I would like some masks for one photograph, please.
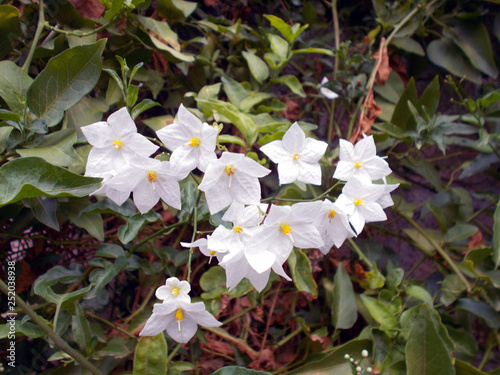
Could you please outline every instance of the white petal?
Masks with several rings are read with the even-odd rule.
[[[366,222],[370,222],[383,221],[387,220],[387,217],[381,206],[378,203],[374,202],[368,202],[363,208],[363,213]]]
[[[80,128],[88,142],[95,147],[105,147],[110,146],[110,139],[112,136],[111,128],[109,126],[106,122],[101,121],[90,125],[84,126]]]
[[[129,113],[128,112],[126,107],[124,107],[110,115],[107,120],[108,123],[115,133],[120,134],[133,133],[137,133],[137,128]]]
[[[276,255],[266,250],[261,251],[257,251],[256,249],[249,250],[245,249],[245,257],[252,268],[258,273],[262,273],[270,269],[274,263],[276,259]]]
[[[189,139],[193,138],[193,134],[191,130],[185,126],[177,123],[173,123],[157,131],[156,133],[158,137],[162,142],[169,150],[173,151],[180,147],[189,141]]]
[[[156,205],[160,198],[158,192],[153,190],[153,185],[147,180],[142,182],[137,185],[133,192],[133,197],[134,203],[138,209],[142,214],[146,213]]]
[[[284,135],[282,139],[284,149],[293,155],[293,154],[298,153],[303,149],[305,142],[305,134],[303,130],[302,130],[297,122],[294,122]]]
[[[260,150],[276,164],[286,160],[289,160],[294,156],[284,148],[281,140],[276,140],[261,146]]]
[[[278,172],[280,185],[292,183],[296,181],[299,175],[299,167],[297,163],[292,160],[284,161],[278,164]]]
[[[189,316],[189,317],[193,319],[199,325],[206,327],[218,327],[222,325],[221,321],[220,323],[212,314],[205,310],[204,311],[198,312],[189,312],[185,314]]]
[[[182,103],[178,109],[177,117],[180,123],[191,129],[193,133],[201,133],[202,125],[202,124],[201,120],[184,107]]]
[[[300,160],[312,163],[317,162],[322,158],[325,153],[328,146],[326,142],[313,139],[308,137],[305,141],[304,149],[300,153]]]
[[[321,185],[321,179],[322,173],[320,165],[317,163],[311,163],[298,161],[298,165],[299,169],[298,180],[306,184]]]
[[[179,332],[179,326],[178,322],[174,319],[169,320],[166,326],[166,330],[168,335],[175,341],[179,343],[186,343],[195,335],[198,328],[197,323],[192,320],[184,314],[184,318],[180,323],[181,330]]]
[[[260,203],[261,195],[261,191],[260,184],[257,178],[237,171],[233,176],[233,179],[231,189],[231,193],[235,200],[248,205],[255,205]]]
[[[207,203],[209,210],[212,215],[222,210],[227,207],[232,203],[234,198],[228,191],[227,187],[216,186],[212,189],[205,191],[205,195]]]
[[[320,89],[320,93],[328,99],[332,99],[331,100],[338,98],[339,95],[333,91],[325,87],[321,87]]]
[[[139,336],[154,336],[160,333],[165,330],[169,321],[165,316],[153,313],[146,323],[143,329],[139,334]]]
[[[323,241],[321,238],[321,236],[313,224],[303,224],[301,225],[297,225],[292,228],[293,230],[292,234],[295,242],[295,246],[302,248],[318,248],[323,245]]]
[[[262,273],[258,273],[254,270],[250,268],[248,273],[247,273],[246,277],[251,283],[254,287],[259,293],[265,288],[269,280],[271,269],[266,270]]]
[[[234,165],[237,165],[237,170],[243,172],[247,175],[254,177],[259,178],[263,177],[269,174],[272,171],[264,167],[254,160],[248,157],[246,157]]]

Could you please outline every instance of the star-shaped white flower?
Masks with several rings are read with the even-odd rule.
[[[202,123],[199,119],[190,112],[181,104],[178,111],[177,116],[178,121],[161,129],[156,132],[157,135],[167,148],[173,151],[170,160],[174,168],[178,168],[184,171],[190,172],[197,167],[204,173],[209,162],[216,159],[215,149],[218,132],[217,128],[212,127],[206,123]]]
[[[132,160],[141,157],[147,157],[154,153],[159,147],[155,145],[142,135],[137,133],[136,126],[125,107],[110,115],[106,122],[102,121],[89,125],[81,127],[82,132],[88,141],[93,147],[89,154],[86,169],[86,176],[92,176],[113,170],[117,171],[123,168]]]
[[[385,192],[385,185],[374,184],[367,178],[351,177],[343,188],[342,193],[337,199],[335,203],[344,213],[348,215],[349,221],[352,225],[355,232],[359,234],[367,222],[385,221],[387,217],[378,201]]]
[[[129,167],[119,173],[108,182],[109,187],[122,191],[133,191],[133,199],[136,206],[140,212],[144,214],[154,207],[160,198],[169,205],[177,209],[181,209],[181,201],[180,190],[178,181],[184,178],[186,174],[178,174],[177,171],[173,171],[169,162],[150,158],[143,158],[130,164]]]
[[[256,205],[260,203],[261,195],[260,183],[257,179],[263,177],[271,172],[271,171],[243,154],[236,153],[224,152],[219,159],[210,162],[202,181],[198,188],[204,192],[209,210],[212,215],[229,206],[234,200],[247,205]]]
[[[120,206],[127,200],[130,195],[130,191],[121,191],[114,188],[110,187],[108,183],[110,180],[117,173],[113,170],[103,173],[94,173],[92,177],[98,177],[103,178],[102,184],[100,188],[89,195],[105,195],[115,203]]]
[[[399,187],[399,183],[395,184],[385,184],[381,185],[384,186],[384,191],[380,198],[377,201],[381,206],[384,210],[386,208],[394,205],[394,201],[393,201],[390,193]]]
[[[188,294],[191,289],[190,285],[186,280],[181,281],[175,277],[171,277],[166,280],[165,285],[161,286],[156,290],[155,294],[158,299],[163,300],[163,303],[168,303],[168,302],[177,300],[177,301],[181,300],[189,303],[191,299]]]
[[[333,91],[323,86],[326,85],[329,81],[328,79],[325,75],[322,80],[320,84],[320,93],[328,99],[332,100],[338,98],[339,95]]]
[[[380,179],[388,175],[392,172],[387,162],[376,154],[376,149],[373,136],[368,136],[358,142],[354,146],[348,141],[341,139],[339,145],[339,161],[333,177],[343,181],[348,181],[352,176],[366,177],[373,181]]]
[[[322,204],[314,223],[315,226],[318,230],[324,243],[324,245],[318,248],[325,256],[329,251],[334,244],[338,248],[342,245],[346,238],[357,236],[351,228],[346,214],[334,203],[327,199],[325,199]]]
[[[273,162],[278,164],[278,172],[280,185],[292,183],[298,181],[305,183],[317,185],[321,185],[321,169],[319,162],[326,150],[327,146],[326,142],[320,141],[307,137],[296,121],[284,135],[282,139],[273,141],[261,147],[260,150],[270,158]]]
[[[199,325],[209,327],[217,327],[223,324],[218,321],[206,310],[203,302],[192,303],[181,300],[172,300],[159,304],[155,304],[153,308],[153,313],[140,333],[139,336],[154,336],[165,330],[172,339],[179,343],[187,343],[195,334]]]
[[[207,238],[201,238],[195,241],[190,243],[184,242],[180,242],[181,246],[188,248],[194,248],[198,247],[201,253],[209,258],[209,263],[211,263],[212,257],[216,256],[219,262],[221,261],[227,250],[224,249],[220,250],[209,249],[208,242],[212,236],[208,235]]]

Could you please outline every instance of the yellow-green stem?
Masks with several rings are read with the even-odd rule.
[[[22,69],[28,74],[33,56],[36,49],[41,36],[42,30],[43,32],[45,22],[44,13],[44,0],[39,0],[39,17],[36,31],[27,57]]]

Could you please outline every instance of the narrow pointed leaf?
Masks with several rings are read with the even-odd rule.
[[[338,329],[348,329],[353,326],[357,319],[357,309],[353,286],[350,278],[348,274],[341,263],[340,263],[334,278],[333,301],[333,311],[332,324]]]
[[[311,264],[306,254],[300,249],[294,248],[289,257],[288,260],[289,267],[294,283],[299,291],[304,292],[311,294],[311,298],[316,298],[318,291],[317,285],[312,275],[312,269]]]

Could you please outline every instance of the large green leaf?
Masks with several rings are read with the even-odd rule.
[[[303,89],[302,85],[296,76],[292,75],[285,75],[278,78],[272,80],[273,83],[280,83],[286,85],[292,92],[301,97],[305,99],[306,95]]]
[[[19,17],[19,11],[16,7],[9,5],[0,5],[0,59],[3,59],[12,49],[12,43],[19,37],[21,33],[21,29]]]
[[[71,326],[74,339],[82,352],[88,354],[91,352],[92,346],[92,341],[96,339],[92,335],[89,321],[87,320],[81,307],[79,303],[75,301],[75,315],[72,316],[72,322]]]
[[[295,285],[299,291],[309,293],[312,298],[316,298],[318,293],[317,285],[313,277],[311,264],[306,254],[300,249],[294,248],[290,255],[288,259],[289,268]]]
[[[461,298],[456,304],[455,308],[460,310],[464,310],[478,317],[483,319],[490,328],[496,329],[500,328],[500,318],[497,311],[489,305],[481,301],[476,301],[469,298]]]
[[[444,28],[443,31],[444,36],[452,39],[455,43],[465,54],[473,66],[484,73],[495,79],[498,75],[498,70],[496,66],[488,32],[484,24],[477,19],[475,20],[460,20],[456,26],[452,28]]]
[[[481,84],[482,80],[481,75],[463,55],[458,47],[450,40],[442,37],[441,39],[435,40],[430,43],[427,48],[427,54],[430,61],[439,66],[447,70],[453,74],[461,78],[463,77],[475,83]]]
[[[78,163],[82,163],[81,159],[78,155],[73,147],[77,140],[76,131],[72,129],[63,129],[39,138],[39,142],[33,144],[31,148],[17,149],[16,151],[23,157],[38,157],[43,159],[49,163],[56,166],[65,167]]]
[[[22,116],[24,112],[24,106],[23,101],[29,88],[33,81],[23,70],[11,61],[0,61],[0,95],[4,100],[12,111]]]
[[[348,329],[353,326],[357,319],[357,309],[354,291],[351,280],[348,274],[345,270],[342,263],[340,263],[334,278],[333,299],[333,304],[332,308],[333,312],[332,321],[333,325],[338,329]]]
[[[74,301],[81,297],[93,287],[90,285],[70,293],[62,294],[55,293],[50,285],[57,283],[53,281],[51,282],[47,281],[42,275],[35,282],[33,290],[35,294],[41,296],[48,302],[56,304],[58,309],[60,308],[65,309],[72,313],[74,312]]]
[[[249,96],[248,92],[246,90],[240,83],[229,77],[221,77],[222,84],[225,92],[230,102],[236,107],[240,108],[240,103]],[[200,99],[211,99],[209,98],[197,97]],[[212,99],[215,100],[216,98]]]
[[[59,232],[59,224],[56,213],[57,207],[58,206],[56,198],[38,197],[33,198],[27,198],[22,200],[25,207],[29,207],[37,220],[51,228]]]
[[[51,165],[42,159],[33,157],[27,158],[17,158],[3,165],[0,169],[0,207],[7,204],[13,203],[25,198],[32,198],[42,196],[52,197],[67,196],[76,196],[80,197],[87,196],[96,190],[101,187],[101,179],[97,178],[84,177],[70,172],[63,168]]]
[[[168,365],[166,360],[168,347],[167,346],[163,332],[157,335],[149,337],[145,336],[140,338],[137,345],[134,357],[133,370],[133,375],[151,375],[166,374]]]
[[[246,61],[251,72],[253,77],[260,83],[261,83],[269,77],[269,70],[267,64],[261,59],[254,54],[244,51],[243,50],[242,54]]]
[[[156,6],[159,13],[164,16],[170,19],[182,19],[187,17],[197,8],[197,3],[180,0],[159,0]]]
[[[102,67],[101,57],[107,40],[103,39],[94,44],[75,47],[67,50],[50,60],[45,68],[35,79],[28,91],[27,103],[32,112],[39,118],[43,119],[49,126],[56,125],[64,117],[64,112],[73,106],[84,96],[93,89],[99,79]]]
[[[381,325],[380,329],[385,331],[392,330],[398,330],[399,324],[393,313],[381,302],[374,298],[362,294],[360,296],[363,303],[368,310],[371,316]]]
[[[425,304],[421,306],[419,313],[413,321],[410,330],[405,350],[407,373],[410,375],[433,375],[437,374],[444,375],[455,375],[455,371],[453,365],[451,356],[432,319],[430,308]]]

